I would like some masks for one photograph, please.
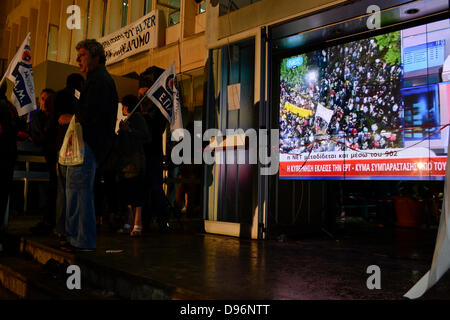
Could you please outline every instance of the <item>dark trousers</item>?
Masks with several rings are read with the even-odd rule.
[[[169,211],[166,197],[163,190],[163,179],[162,158],[158,157],[152,157],[151,155],[147,161],[147,172],[146,177],[147,185],[147,189],[150,195],[150,203],[147,202],[144,208],[145,213],[143,218],[145,225],[149,225],[151,220],[151,216],[156,216],[158,224],[161,228],[165,227],[168,220]]]
[[[104,166],[100,166],[96,173],[94,185],[96,216],[101,217],[108,218],[108,213],[117,213],[119,210],[119,204],[118,186],[116,180],[116,172],[107,170]],[[100,182],[103,178],[103,183]]]
[[[0,242],[3,241],[4,221],[8,199],[12,189],[12,185],[13,177],[14,167],[16,156],[16,152],[10,152],[6,151],[6,154],[0,157]]]
[[[45,154],[45,158],[47,163],[47,168],[49,175],[48,193],[48,198],[47,207],[44,214],[43,219],[44,222],[52,226],[54,226],[56,222],[56,205],[57,183],[57,170],[56,166],[57,162],[55,153],[57,152]]]

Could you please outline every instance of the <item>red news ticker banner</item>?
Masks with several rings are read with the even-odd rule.
[[[310,161],[280,162],[279,175],[281,177],[370,177],[376,176],[381,177],[411,177],[434,176],[436,177],[445,176],[446,161],[446,157],[429,157],[425,158],[386,159],[355,160]]]

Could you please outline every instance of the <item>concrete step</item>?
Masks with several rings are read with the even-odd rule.
[[[0,301],[9,301],[18,300],[19,298],[19,297],[13,294],[13,293],[6,289],[1,286],[0,287]]]
[[[41,300],[93,300],[118,299],[112,293],[91,288],[82,281],[80,290],[74,289],[70,291],[67,287],[65,275],[60,275],[53,273],[37,262],[27,259],[21,256],[8,256],[2,258],[0,262],[0,285],[20,299]]]
[[[104,263],[99,263],[95,258],[95,253],[69,253],[58,249],[57,242],[46,239],[36,240],[23,237],[21,239],[20,251],[22,255],[28,257],[41,265],[46,264],[48,260],[53,259],[61,263],[65,261],[71,265],[76,265],[80,267],[81,271],[82,282],[105,291],[113,293],[114,295],[123,299],[144,300],[205,300],[209,298],[188,290],[164,284],[157,281],[126,272],[128,271],[116,269]]]
[[[65,260],[69,265],[75,264],[75,254],[61,250],[57,248],[58,242],[56,241],[45,241],[31,240],[25,237],[21,237],[20,244],[20,254],[30,257],[37,262],[41,264],[46,264],[48,260],[53,259],[60,263],[64,263]]]

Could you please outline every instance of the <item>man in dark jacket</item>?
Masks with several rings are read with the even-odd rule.
[[[105,65],[106,59],[104,49],[100,43],[92,39],[80,41],[76,47],[77,53],[77,61],[81,72],[87,73],[86,85],[81,92],[75,112],[76,120],[82,125],[84,145],[84,159],[82,165],[62,167],[63,180],[66,180],[66,190],[65,194],[67,206],[65,220],[65,235],[72,248],[92,250],[96,248],[96,224],[93,187],[96,170],[104,161],[112,146],[118,103],[118,97],[114,81],[106,69]]]
[[[0,157],[0,253],[3,249],[4,216],[5,214],[9,195],[12,188],[12,181],[14,168],[14,164],[16,159],[17,151],[16,139],[18,130],[18,123],[19,121],[16,109],[7,99],[5,94],[6,92],[6,82],[0,88],[0,150],[2,150],[2,154]]]

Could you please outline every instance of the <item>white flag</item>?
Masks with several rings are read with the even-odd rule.
[[[315,118],[317,118],[319,116],[329,124],[332,116],[333,116],[334,112],[335,111],[325,108],[322,104],[318,103],[316,110]]]
[[[431,269],[408,291],[404,296],[411,299],[415,299],[420,297],[442,277],[450,267],[450,194],[449,196],[450,188],[449,184],[450,182],[450,167],[449,169],[450,151],[447,156],[446,173],[444,191],[444,197],[442,205],[441,215],[435,249],[432,262]]]
[[[34,84],[31,59],[30,41],[31,33],[28,34],[6,70],[5,77],[15,83],[11,97],[13,103],[17,109],[19,117],[37,109],[36,105]]]
[[[175,64],[173,63],[169,68],[164,71],[162,75],[158,78],[152,86],[146,93],[146,94],[159,108],[170,124],[170,129],[176,142],[183,138],[183,133],[181,130],[174,133],[174,130],[183,128],[181,109],[180,95],[179,93],[175,70]]]
[[[118,105],[118,107],[116,119],[115,133],[117,136],[120,128],[120,122],[127,119],[127,116],[124,116],[123,113],[122,108],[123,110],[123,106],[121,102],[119,102]]]

